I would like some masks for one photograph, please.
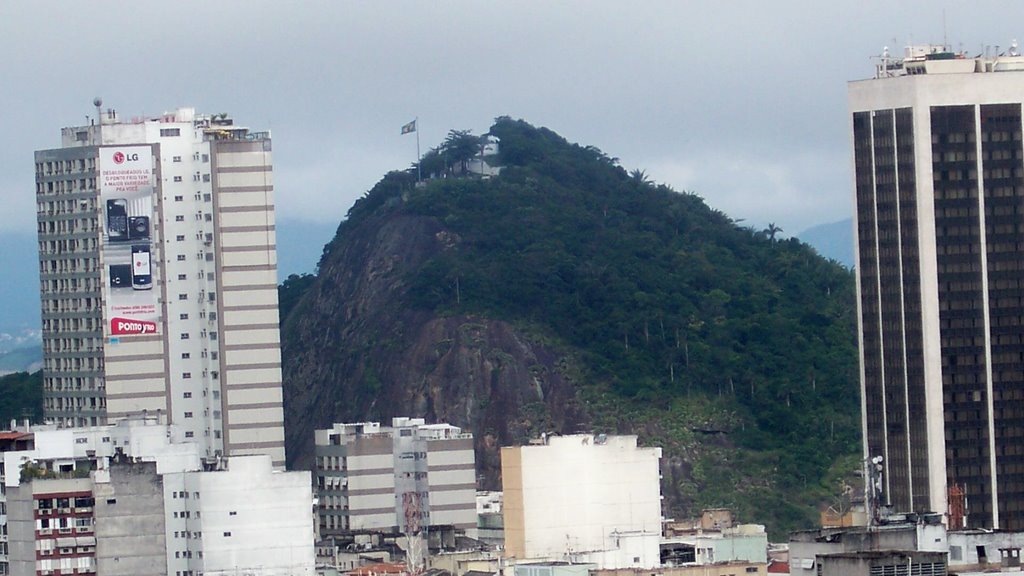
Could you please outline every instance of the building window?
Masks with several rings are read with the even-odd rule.
[[[182,161],[182,157],[180,156],[173,156],[172,158],[172,162],[179,163]]]
[[[184,392],[183,394],[183,398],[192,398],[192,392]]]
[[[174,196],[174,202],[179,202],[183,201],[183,196],[182,195],[178,195]]]
[[[185,379],[190,379],[191,377],[191,373],[189,372],[186,372],[182,373],[182,378]]]
[[[178,299],[183,301],[188,299],[188,295],[185,293],[181,293],[178,295]]]
[[[177,261],[184,261],[186,260],[186,256],[184,254],[180,254],[178,255],[177,256]]]
[[[192,438],[194,437],[194,433],[191,431],[186,431],[185,433],[185,437],[188,438]]]
[[[160,137],[175,137],[180,136],[180,128],[161,128],[160,131]]]
[[[185,412],[184,414],[184,418],[191,418],[193,417],[193,413],[191,412]]]
[[[174,182],[182,182],[182,177],[180,176],[174,176],[173,179]]]
[[[184,215],[179,215],[175,216],[175,221],[178,222],[184,222]]]
[[[223,536],[226,537],[231,537],[231,532],[229,531],[225,531],[227,532],[223,532]]]
[[[177,235],[176,237],[176,241],[183,241],[185,240],[185,236],[183,235]]]
[[[180,338],[180,339],[185,340],[189,339],[189,333],[181,333]]]
[[[179,274],[178,276],[178,280],[185,280],[187,279],[187,275],[185,274]]]
[[[189,316],[187,313],[185,314],[180,314],[179,317],[180,320],[188,320]]]

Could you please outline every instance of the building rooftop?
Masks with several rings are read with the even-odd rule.
[[[1007,49],[1000,51],[998,47],[991,49],[987,48],[981,53],[972,56],[963,51],[955,52],[945,45],[934,45],[930,44],[905,46],[902,57],[891,54],[888,47],[884,48],[881,56],[877,56],[878,62],[875,67],[875,79],[927,74],[955,74],[1024,71],[1024,58],[1015,39]]]

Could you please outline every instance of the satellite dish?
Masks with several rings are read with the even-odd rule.
[[[93,105],[98,108],[102,106],[102,98],[98,97],[95,97],[93,101]]]

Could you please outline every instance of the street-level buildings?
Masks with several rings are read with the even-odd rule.
[[[274,471],[269,455],[251,455],[210,459],[201,457],[199,444],[180,441],[181,431],[150,418],[120,420],[117,424],[85,428],[36,430],[36,448],[3,454],[7,468],[21,471],[5,478],[11,574],[29,576],[74,574],[149,575],[188,576],[251,573],[273,575],[314,574],[313,499],[309,473]]]
[[[285,461],[278,322],[274,208],[270,134],[237,126],[227,114],[201,115],[187,107],[156,117],[122,119],[112,110],[101,111],[98,100],[96,115],[88,125],[62,129],[60,147],[35,152],[35,166],[44,361],[44,413],[47,420],[65,427],[99,425],[134,414],[164,414],[204,456],[268,454],[278,469]]]
[[[910,47],[902,58],[883,56],[874,78],[848,84],[853,153],[860,359],[865,458],[883,467],[875,504],[890,505],[897,512],[938,512],[946,515],[950,528],[1024,529],[1024,259],[1024,150],[1022,146],[1022,103],[1024,99],[1024,59],[1014,46],[1005,54],[970,57],[935,46]]]

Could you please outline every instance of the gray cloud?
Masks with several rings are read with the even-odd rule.
[[[698,192],[711,205],[757,226],[776,221],[791,233],[850,213],[845,82],[871,74],[870,56],[887,44],[897,51],[906,41],[942,42],[944,13],[952,46],[979,51],[984,42],[1006,46],[1020,31],[1012,29],[1017,2],[645,2],[638,5],[597,0],[586,2],[312,2],[6,3],[0,4],[0,100],[7,119],[0,140],[0,231],[34,229],[32,150],[57,146],[60,127],[83,122],[97,94],[124,116],[155,114],[184,104],[211,113],[228,111],[244,124],[274,130],[278,214],[283,218],[334,221],[387,170],[406,167],[415,160],[415,140],[398,134],[398,127],[418,115],[423,150],[440,141],[449,128],[485,130],[495,116],[506,114],[552,128],[569,139],[597,147],[677,189]]]

